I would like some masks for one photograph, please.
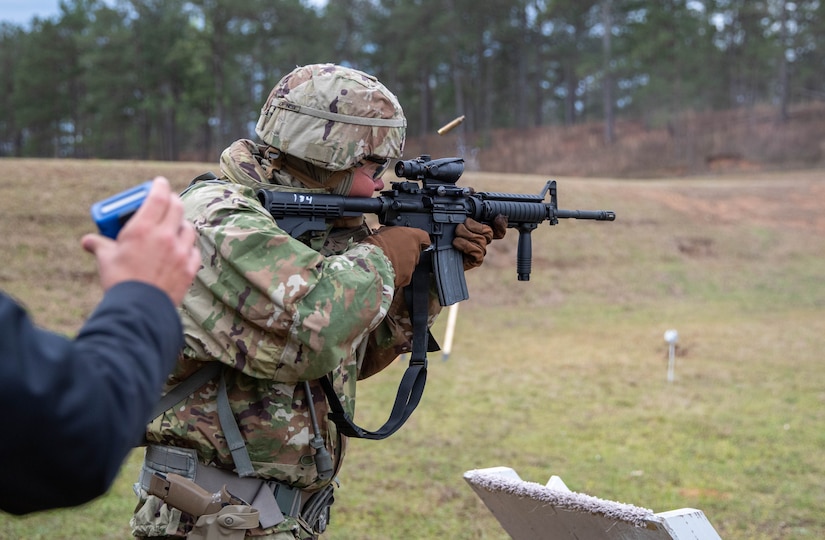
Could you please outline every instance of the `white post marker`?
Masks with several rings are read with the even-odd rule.
[[[669,346],[669,355],[667,377],[667,382],[673,382],[675,374],[675,345],[678,340],[678,332],[673,329],[669,329],[664,334],[664,338]]]
[[[457,315],[459,302],[450,305],[445,333],[444,342],[442,349],[442,360],[446,361],[450,354],[454,335],[454,331]],[[462,114],[437,130],[438,135],[442,136],[463,122],[466,117]]]
[[[459,304],[458,302],[451,305],[449,308],[448,318],[445,331],[444,344],[442,348],[443,355],[442,356],[443,361],[447,360],[451,351],[454,334],[454,330],[457,318],[458,308]]]

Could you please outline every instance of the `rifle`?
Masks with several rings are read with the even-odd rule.
[[[602,221],[615,221],[615,213],[611,211],[562,210],[558,208],[558,195],[555,181],[549,181],[537,195],[490,192],[476,192],[471,188],[455,186],[464,170],[463,158],[443,158],[434,160],[425,155],[415,159],[396,162],[395,175],[409,181],[393,182],[392,189],[383,191],[376,197],[348,197],[337,195],[296,193],[260,190],[257,197],[276,221],[279,227],[295,238],[314,231],[325,231],[328,220],[368,213],[376,214],[381,225],[415,227],[428,232],[431,238],[431,262],[440,304],[445,307],[469,298],[464,274],[462,254],[452,246],[456,227],[468,218],[489,224],[500,214],[507,218],[508,228],[517,228],[519,235],[516,266],[518,281],[529,281],[532,262],[531,232],[546,220],[551,226],[566,218]],[[550,201],[544,201],[549,192]]]
[[[395,175],[407,181],[392,182],[391,188],[374,197],[346,197],[338,195],[284,192],[261,189],[257,193],[258,199],[275,220],[280,228],[295,238],[326,231],[328,221],[367,213],[376,214],[381,225],[416,227],[429,233],[432,245],[422,253],[405,294],[413,328],[412,348],[408,367],[403,375],[389,419],[377,431],[368,431],[355,424],[344,410],[328,376],[320,379],[331,410],[329,416],[343,435],[376,440],[386,438],[400,428],[419,403],[426,380],[427,352],[439,350],[427,327],[430,275],[434,277],[440,305],[447,306],[468,298],[462,254],[452,246],[457,226],[469,218],[490,225],[499,214],[507,218],[508,228],[518,229],[517,276],[520,281],[530,280],[532,257],[531,232],[546,220],[551,226],[566,218],[615,221],[615,213],[611,211],[562,210],[558,208],[558,195],[555,181],[548,181],[543,190],[535,195],[475,191],[470,188],[455,186],[464,170],[464,159],[454,157],[432,160],[430,156],[423,155],[415,159],[396,162]],[[544,201],[549,192],[550,201]]]

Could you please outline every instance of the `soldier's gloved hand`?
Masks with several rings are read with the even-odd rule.
[[[380,247],[391,262],[395,273],[395,288],[406,286],[411,282],[412,274],[419,260],[421,251],[431,245],[429,234],[420,229],[402,226],[389,226],[381,228],[375,233],[362,241]]]
[[[492,226],[467,218],[464,223],[460,224],[456,227],[456,237],[453,241],[453,246],[462,253],[464,270],[466,271],[481,265],[486,254],[486,248],[492,240],[504,238],[507,227],[507,217],[499,213],[494,220]]]

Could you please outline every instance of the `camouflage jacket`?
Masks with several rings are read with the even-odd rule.
[[[201,182],[182,194],[187,216],[197,229],[203,264],[181,307],[186,346],[167,384],[167,390],[208,362],[218,361],[229,367],[224,373],[230,402],[257,475],[313,490],[326,484],[318,479],[309,442],[313,434],[302,381],[311,381],[312,397],[322,435],[338,469],[343,458],[345,441],[327,417],[328,407],[324,393],[315,379],[332,372],[333,385],[349,415],[354,415],[356,380],[377,373],[400,354],[409,351],[412,328],[402,295],[393,290],[394,270],[380,248],[358,241],[371,233],[361,217],[355,227],[331,228],[319,252],[283,232],[256,199],[254,189],[237,183]],[[212,381],[154,420],[147,429],[148,442],[196,449],[201,462],[228,469],[235,468],[220,425],[216,408],[217,381]],[[430,324],[439,310],[433,293],[430,312]]]

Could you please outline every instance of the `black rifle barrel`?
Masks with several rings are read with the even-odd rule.
[[[600,211],[577,210],[559,210],[557,209],[555,213],[557,218],[587,219],[589,220],[606,221],[614,221],[616,217],[615,212],[611,211],[606,211],[598,210]]]
[[[562,219],[566,218],[605,221],[615,221],[615,213],[611,211],[573,210],[560,210],[550,203],[542,202],[522,202],[510,200],[484,200],[480,206],[481,210],[473,217],[478,220],[491,222],[499,213],[508,217],[508,222],[514,224],[510,226],[516,227],[518,223],[540,223],[546,220],[551,220],[551,223],[555,223],[555,219]]]

